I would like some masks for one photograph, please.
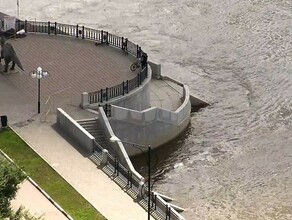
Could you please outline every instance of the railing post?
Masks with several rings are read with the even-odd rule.
[[[128,39],[126,37],[125,42],[125,49],[127,52],[128,48],[127,50]]]
[[[132,172],[128,170],[128,174],[127,172],[128,176],[127,181],[127,187],[128,185],[131,189],[132,185]]]
[[[142,69],[140,73],[140,80],[139,83],[140,81],[140,85],[142,85],[143,73]]]
[[[48,21],[48,33],[50,36],[50,21]]]
[[[103,31],[103,30],[101,30],[101,42],[103,45],[103,39],[104,41],[103,34],[104,36]]]
[[[114,163],[115,170],[114,175],[115,173],[118,177],[119,175],[119,163],[117,159],[118,158],[115,158]]]
[[[101,99],[100,101],[102,104],[103,100],[103,89],[100,90],[101,94]]]
[[[106,165],[108,162],[108,151],[105,149],[103,149],[102,152],[102,157],[101,164]]]
[[[151,201],[150,199],[151,203],[151,208],[153,208],[154,203],[153,199],[154,201],[154,192],[152,190],[151,195]]]
[[[138,44],[136,48],[137,52],[137,56],[135,57],[139,58],[139,47]]]
[[[166,214],[166,220],[168,219],[168,214],[169,208],[168,210],[168,206],[166,203],[165,209],[166,208],[165,212]]]
[[[105,36],[103,33],[103,43],[106,43],[108,45],[109,44],[108,39],[108,33],[107,31]]]
[[[123,80],[122,85],[122,89],[123,87],[122,94],[123,96],[125,93],[125,84]]]
[[[76,26],[76,38],[78,38],[78,23]]]
[[[129,91],[129,81],[127,79],[126,84],[126,92],[128,95]]]
[[[109,98],[108,94],[108,90],[109,91],[108,87],[106,87],[106,101],[108,101],[108,96]]]
[[[141,47],[139,47],[139,58],[141,58],[142,52]]]
[[[127,51],[127,42],[128,42],[127,38],[122,37],[122,49],[123,51]]]
[[[27,20],[25,20],[24,24],[24,28],[26,34],[27,32]]]
[[[106,104],[104,106],[104,110],[107,117],[108,108],[108,105]]]
[[[85,29],[83,25],[82,27],[82,39],[86,38],[84,36],[84,31]]]
[[[124,45],[124,37],[120,38],[122,39],[121,49],[124,50],[125,50]]]
[[[154,208],[156,211],[157,201],[157,194],[155,192],[154,197]]]
[[[83,92],[81,96],[81,104],[82,108],[84,108],[88,107],[90,103],[89,98],[89,94],[87,92]]]
[[[141,86],[140,85],[140,73],[138,73],[137,76],[137,87]]]
[[[57,32],[57,22],[55,22],[54,31],[56,36]]]
[[[144,186],[144,182],[142,181],[139,182],[138,191],[138,198],[142,199],[144,194],[144,189],[145,191]]]

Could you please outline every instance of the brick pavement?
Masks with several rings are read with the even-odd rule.
[[[138,72],[132,72],[129,68],[135,58],[130,55],[126,55],[122,50],[105,45],[95,46],[93,41],[84,40],[71,37],[42,34],[37,34],[29,33],[26,38],[10,39],[9,42],[13,45],[18,56],[25,70],[14,73],[0,74],[0,110],[0,114],[8,114],[9,118],[15,118],[14,122],[22,119],[28,115],[32,115],[36,112],[37,92],[37,81],[29,76],[29,72],[36,69],[39,66],[50,72],[50,76],[41,80],[41,102],[44,103],[50,95],[57,93],[63,90],[66,91],[66,97],[70,97],[76,107],[80,104],[81,97],[81,93],[85,91],[90,92],[95,91],[118,84],[135,76]],[[18,108],[12,112],[7,109],[13,109]],[[17,102],[22,103],[26,105],[18,105]],[[17,106],[23,106],[20,110]],[[17,117],[18,114],[22,116]]]
[[[44,34],[29,34],[26,38],[10,40],[16,51],[26,71],[12,74],[0,75],[0,115],[7,114],[10,124],[14,123],[13,127],[30,145],[52,165],[59,164],[56,168],[82,195],[99,209],[104,215],[110,219],[144,219],[147,213],[137,204],[136,204],[120,189],[115,184],[110,182],[102,172],[94,167],[93,163],[79,153],[68,143],[53,130],[50,123],[43,123],[39,124],[40,117],[35,115],[37,108],[36,95],[37,81],[29,76],[29,72],[41,66],[50,72],[50,77],[41,80],[41,95],[43,103],[51,95],[60,91],[64,90],[66,95],[60,98],[70,96],[75,103],[71,103],[70,115],[73,114],[74,118],[79,119],[83,117],[90,117],[90,113],[86,112],[78,107],[80,100],[81,93],[85,91],[95,91],[100,89],[118,84],[125,80],[130,79],[136,75],[136,72],[130,72],[129,67],[135,59],[129,55],[125,55],[121,50],[106,46],[95,46],[93,42],[80,39],[58,36],[51,36]],[[174,90],[163,84],[164,92],[158,92],[160,87],[156,82],[156,86],[151,89],[151,94],[157,98],[152,100],[159,107],[171,107],[174,111],[178,106],[179,100],[179,96],[173,93]],[[64,159],[70,159],[74,158],[76,166],[73,170],[83,169],[79,172],[71,172],[71,167],[69,168],[65,165],[71,163]],[[107,190],[92,193],[92,189],[97,183],[106,185],[97,188],[107,188]],[[114,198],[118,202],[113,205],[111,200],[101,198]],[[37,120],[33,122],[27,122],[26,120],[32,117]],[[95,180],[90,182],[85,182],[89,176]],[[131,212],[124,213],[121,217],[121,213],[129,208]],[[80,178],[80,173],[84,173],[84,178]],[[173,101],[173,95],[177,98]],[[57,149],[51,149],[54,145]],[[68,151],[70,151],[71,158],[69,156]],[[56,120],[53,118],[52,123]]]

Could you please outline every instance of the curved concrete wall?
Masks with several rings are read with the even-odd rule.
[[[98,108],[100,104],[106,105],[105,104],[115,105],[141,111],[150,107],[150,83],[152,75],[152,71],[150,65],[148,65],[148,77],[143,81],[142,85],[132,91],[128,94],[114,98],[106,102],[100,103],[89,104],[88,101],[88,94],[89,93],[85,92],[81,95],[81,106],[84,108]]]
[[[123,140],[127,142],[131,142],[136,143],[143,145],[149,145],[153,148],[160,146],[175,138],[186,128],[189,123],[190,119],[191,106],[190,97],[190,93],[188,87],[184,84],[184,102],[175,112],[168,110],[160,108],[153,107],[146,110],[141,111],[137,111],[126,108],[121,107],[112,105],[112,112],[111,117],[109,120],[113,130],[116,136]],[[142,152],[138,149],[134,148],[126,147],[129,157]]]
[[[148,64],[148,76],[144,81],[141,86],[137,88],[128,94],[125,95],[112,100],[108,102],[108,104],[120,106],[121,107],[125,107],[131,109],[140,111],[146,109],[150,108],[150,83],[152,75],[152,71],[150,66]]]

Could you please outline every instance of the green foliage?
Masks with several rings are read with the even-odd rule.
[[[15,196],[18,189],[18,184],[22,182],[25,178],[25,176],[23,172],[18,168],[3,158],[0,158],[0,217],[4,218],[9,216],[11,212],[10,206],[10,202]]]
[[[22,205],[16,212],[12,212],[9,218],[9,220],[42,220],[44,219],[43,216],[41,216],[37,217],[30,214],[29,210],[26,210]]]

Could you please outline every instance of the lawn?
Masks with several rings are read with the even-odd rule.
[[[22,168],[33,180],[55,200],[67,213],[77,220],[105,220],[105,218],[92,206],[72,187],[40,157],[17,135],[11,129],[5,129],[0,132],[0,149],[4,151],[8,156],[14,160],[16,164]]]

